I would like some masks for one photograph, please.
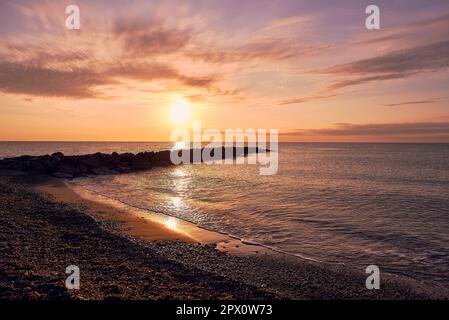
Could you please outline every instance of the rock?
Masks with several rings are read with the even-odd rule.
[[[155,159],[154,154],[155,156],[154,152],[144,152],[146,153],[140,152],[142,153],[139,153],[132,159],[131,164],[131,168],[135,170],[145,170],[150,169],[154,166],[153,163]]]
[[[132,172],[132,169],[129,167],[124,166],[120,166],[116,169],[120,172],[123,173],[128,173]]]
[[[74,176],[68,173],[64,172],[55,172],[57,173],[53,173],[53,176],[58,178],[65,179],[72,179]]]
[[[80,160],[80,164],[89,169],[92,169],[98,167],[102,165],[101,161],[95,158],[87,156],[83,156]]]
[[[98,175],[102,175],[111,174],[111,172],[108,168],[104,167],[96,167],[98,168],[93,168],[90,170],[93,174]]]
[[[87,175],[89,172],[88,168],[82,164],[79,165],[80,174],[83,175]]]
[[[120,163],[125,163],[130,164],[134,157],[134,154],[130,153],[121,153],[123,154],[119,154],[119,159]]]
[[[77,167],[73,166],[74,165],[64,164],[59,164],[55,171],[57,172],[66,173],[71,175],[74,176],[76,172]]]
[[[117,152],[110,154],[99,153],[73,156],[66,156],[61,152],[56,152],[51,155],[35,156],[25,156],[10,158],[6,158],[0,161],[0,170],[22,172],[29,174],[44,174],[65,179],[69,179],[80,176],[85,176],[91,174],[96,175],[100,175],[120,173],[127,173],[142,170],[148,170],[154,167],[161,167],[173,165],[171,161],[171,152],[170,150],[155,152],[141,152],[137,154],[129,153],[118,154]],[[246,155],[251,152],[246,148],[239,151],[234,147],[231,154],[234,157],[238,155]],[[223,158],[227,155],[223,146],[222,151]],[[193,155],[193,148],[189,152]],[[260,150],[255,150],[255,152],[260,152]]]
[[[51,157],[56,158],[63,158],[64,156],[65,155],[61,152],[55,152],[57,153],[53,153],[51,156]]]

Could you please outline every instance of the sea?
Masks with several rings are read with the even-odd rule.
[[[128,174],[78,178],[70,182],[77,186],[119,201],[129,206],[175,217],[192,222],[204,228],[228,234],[250,243],[255,243],[299,257],[329,264],[338,264],[363,270],[370,265],[377,265],[381,272],[408,277],[419,281],[447,287],[449,283],[449,144],[379,143],[280,143],[278,147],[278,172],[274,175],[259,175],[259,165],[246,163],[237,165],[204,164],[187,164]],[[67,155],[101,152],[134,152],[167,150],[173,147],[170,142],[0,142],[0,158],[24,155],[43,155],[59,151]]]

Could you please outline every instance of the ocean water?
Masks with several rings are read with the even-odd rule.
[[[449,144],[375,144],[333,143],[280,143],[279,148],[279,172],[273,176],[261,176],[256,165],[183,165],[124,175],[94,177],[75,179],[75,184],[130,205],[182,218],[209,229],[225,233],[296,255],[328,263],[344,264],[351,268],[365,269],[369,265],[377,265],[382,271],[445,286],[449,285]],[[59,151],[69,154],[97,152],[158,150],[171,148],[168,143],[80,143],[10,144],[0,143],[0,157],[23,154],[41,154]]]

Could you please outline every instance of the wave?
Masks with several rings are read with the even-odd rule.
[[[275,253],[279,253],[309,261],[330,265],[345,265],[345,263],[339,262],[331,262],[323,261],[313,257],[307,256],[303,254],[287,251],[275,246],[267,245],[262,242],[246,238],[223,231],[206,227],[196,223],[195,221],[191,221],[182,217],[162,211],[134,205],[120,199],[112,197],[95,190],[86,187],[82,187],[83,190],[88,192],[97,196],[96,200],[102,202],[100,198],[105,198],[114,202],[117,202],[131,209],[159,215],[162,217],[175,218],[188,223],[193,224],[197,227],[207,231],[214,232],[239,241],[243,244],[257,246],[267,249]],[[79,194],[78,189],[72,186],[73,182],[69,183],[65,182],[68,187],[74,192]],[[77,187],[81,187],[79,185],[73,184]]]

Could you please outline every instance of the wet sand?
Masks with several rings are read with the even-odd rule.
[[[126,208],[81,197],[58,181],[40,181],[34,177],[0,177],[0,299],[417,299],[448,298],[447,292],[409,279],[383,276],[380,290],[366,290],[364,270],[355,270],[347,266],[332,266],[305,261],[285,255],[262,252],[255,254],[255,249],[234,254],[223,252],[240,246],[239,242],[231,238],[180,222],[176,227],[141,212],[128,212]],[[65,267],[73,264],[79,266],[81,273],[81,290],[66,290],[64,283],[66,278]]]
[[[47,193],[53,197],[56,201],[76,206],[85,209],[88,214],[98,221],[102,221],[112,223],[128,234],[146,240],[177,240],[189,242],[194,242],[194,239],[187,234],[180,231],[171,229],[166,225],[161,222],[151,219],[136,211],[127,210],[123,208],[116,207],[82,197],[67,186],[63,180],[49,179],[48,181],[44,181],[35,185],[35,190]]]
[[[63,180],[52,178],[46,178],[42,181],[39,181],[34,184],[34,189],[39,192],[43,192],[50,195],[54,200],[81,208],[97,221],[104,222],[114,225],[120,231],[130,236],[145,240],[163,240],[170,241],[177,240],[190,243],[209,244],[216,244],[216,248],[221,251],[227,252],[237,255],[244,255],[264,253],[269,253],[270,249],[257,245],[248,244],[224,234],[207,230],[187,221],[128,206],[115,200],[78,188],[72,186]]]

